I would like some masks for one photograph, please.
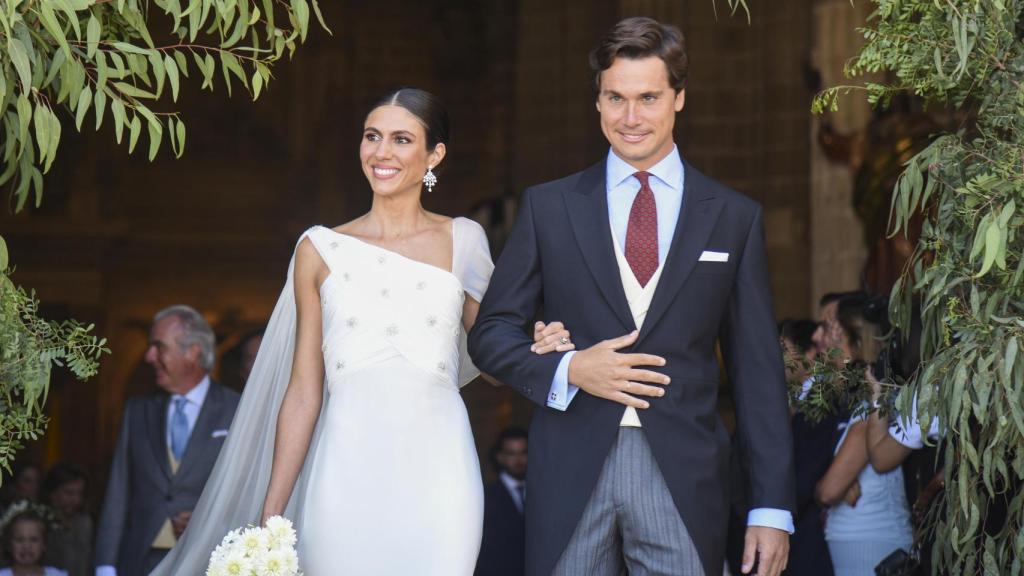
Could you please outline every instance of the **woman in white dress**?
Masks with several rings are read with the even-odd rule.
[[[381,99],[366,118],[360,150],[361,165],[374,194],[370,212],[338,228],[312,227],[299,240],[285,289],[273,315],[225,445],[184,537],[153,575],[200,573],[211,550],[229,529],[280,514],[295,519],[301,568],[307,576],[389,575],[468,576],[473,573],[482,530],[483,499],[478,457],[459,388],[478,374],[465,353],[465,335],[473,323],[493,267],[484,231],[476,222],[426,212],[420,202],[423,185],[433,188],[433,171],[445,157],[448,134],[447,114],[433,95],[418,89],[401,89]],[[557,323],[537,329],[538,353],[573,348],[568,333]]]

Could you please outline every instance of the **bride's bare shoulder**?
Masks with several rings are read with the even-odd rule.
[[[435,230],[447,232],[451,228],[454,218],[446,215],[430,212],[426,212],[426,215],[431,223]]]
[[[361,230],[367,216],[366,214],[339,225],[330,228],[333,232],[354,236],[362,236]]]

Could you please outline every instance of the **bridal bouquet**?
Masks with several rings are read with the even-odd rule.
[[[211,555],[205,576],[300,576],[297,553],[295,549],[296,534],[291,521],[280,516],[273,516],[267,520],[265,527],[249,527],[233,530],[227,534]]]

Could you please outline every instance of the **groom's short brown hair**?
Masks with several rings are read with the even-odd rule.
[[[610,68],[616,58],[639,59],[655,56],[661,59],[665,64],[668,72],[670,85],[677,93],[685,88],[688,66],[684,34],[675,26],[661,23],[648,17],[632,17],[620,21],[605,35],[591,52],[589,57],[591,68],[596,72],[595,81],[596,89],[600,91],[601,72]]]

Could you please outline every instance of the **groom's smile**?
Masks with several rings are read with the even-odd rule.
[[[682,110],[685,99],[685,90],[675,91],[670,84],[668,71],[664,62],[658,56],[636,59],[616,58],[610,67],[601,73],[597,108],[600,114],[601,127],[615,154],[639,170],[646,170],[666,156],[674,148],[673,131],[676,113]]]

